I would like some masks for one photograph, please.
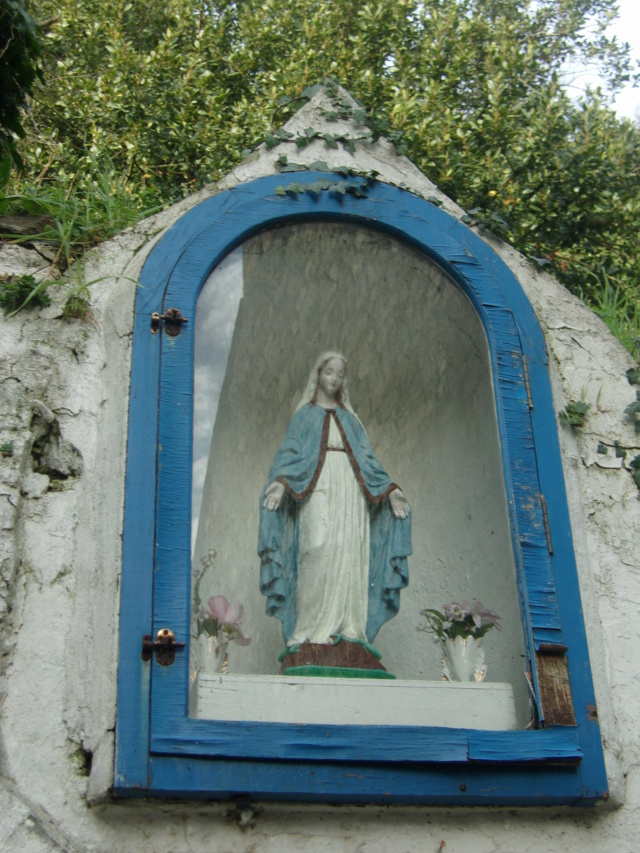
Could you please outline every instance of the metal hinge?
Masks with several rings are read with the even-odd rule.
[[[170,308],[162,315],[157,312],[153,312],[151,316],[151,333],[156,334],[159,332],[161,323],[164,322],[164,328],[166,333],[170,336],[176,336],[180,334],[182,329],[183,324],[188,322],[187,318],[183,317],[179,309],[175,308]]]
[[[156,661],[159,665],[168,666],[174,663],[176,649],[185,648],[185,643],[180,643],[176,642],[174,632],[167,628],[163,628],[157,632],[155,642],[150,634],[144,634],[142,642],[142,651],[141,656],[143,661],[149,661],[154,651],[156,655]]]

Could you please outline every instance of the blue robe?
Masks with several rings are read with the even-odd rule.
[[[400,590],[408,585],[407,557],[411,554],[411,520],[394,518],[388,499],[389,493],[396,488],[375,456],[362,425],[355,415],[346,409],[327,410],[318,405],[307,404],[293,415],[271,469],[267,486],[276,480],[285,485],[286,493],[279,510],[270,511],[263,508],[264,490],[261,497],[258,553],[261,559],[260,590],[267,598],[266,613],[281,620],[286,643],[296,627],[296,587],[298,542],[297,510],[300,503],[310,496],[316,484],[325,459],[330,420],[334,416],[359,486],[369,506],[370,539],[369,587],[366,636],[371,643],[382,625],[399,611]]]

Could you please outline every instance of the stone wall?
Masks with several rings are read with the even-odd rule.
[[[246,180],[273,172],[277,157],[290,148],[257,151],[221,183],[118,236],[93,252],[85,268],[86,280],[104,279],[92,287],[91,316],[84,321],[60,319],[63,291],[52,287],[53,305],[3,320],[0,341],[0,523],[0,606],[1,632],[0,849],[11,851],[149,851],[175,853],[202,851],[432,851],[438,853],[611,850],[620,853],[636,850],[640,810],[640,732],[636,721],[640,698],[636,662],[640,657],[640,506],[638,490],[625,466],[640,450],[637,437],[622,411],[636,397],[624,374],[633,362],[597,317],[548,276],[536,271],[510,248],[483,235],[519,278],[541,323],[549,348],[556,411],[584,396],[592,405],[591,415],[581,431],[559,425],[583,604],[611,794],[610,804],[593,809],[451,809],[311,806],[276,804],[250,806],[144,800],[119,802],[109,796],[112,773],[118,643],[139,642],[139,638],[118,637],[119,583],[131,332],[136,281],[147,253],[164,229],[201,199]],[[456,217],[463,213],[383,140],[360,146],[355,156],[326,149],[320,140],[294,156],[298,162],[352,163],[361,170],[377,169],[383,179],[426,196],[440,197],[444,208]],[[0,253],[0,274],[43,266],[29,251],[4,244]],[[323,126],[317,98],[290,121],[289,130]],[[629,452],[625,460],[615,454],[615,441]],[[598,444],[608,446],[608,454],[597,453]]]

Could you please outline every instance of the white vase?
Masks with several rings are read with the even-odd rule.
[[[213,674],[225,672],[227,664],[228,652],[228,643],[220,642],[216,636],[210,637],[202,635],[193,641],[192,649],[191,670],[194,676],[201,674]]]
[[[486,668],[482,638],[465,637],[458,636],[454,638],[448,638],[442,642],[442,671],[444,680],[460,682],[482,682],[486,673]]]

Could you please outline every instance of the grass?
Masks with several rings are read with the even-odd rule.
[[[95,164],[86,176],[78,172],[70,178],[58,175],[45,185],[28,187],[24,191],[6,196],[0,201],[0,211],[16,214],[25,213],[32,215],[48,217],[40,234],[13,237],[3,234],[16,242],[42,241],[49,244],[57,250],[51,265],[63,271],[90,248],[111,237],[143,218],[162,208],[162,203],[143,210],[140,200],[130,189],[125,179],[118,175],[110,161]]]
[[[602,269],[600,276],[593,275],[598,279],[600,287],[592,292],[590,300],[590,307],[607,325],[612,333],[625,347],[634,356],[640,348],[640,302],[623,291],[619,285],[614,286],[609,275]]]
[[[79,319],[83,320],[90,316],[90,302],[87,289],[86,295],[81,292],[77,291],[70,294],[64,304],[62,314],[65,319]]]
[[[25,215],[44,217],[41,233],[16,236],[0,233],[0,237],[16,243],[35,241],[48,244],[54,251],[49,278],[53,279],[76,263],[81,262],[88,250],[162,208],[163,204],[157,203],[145,208],[144,200],[131,189],[126,180],[117,173],[110,160],[94,160],[86,173],[77,172],[71,177],[57,174],[45,184],[21,188],[18,183],[16,193],[9,195],[0,194],[0,214]],[[46,290],[52,281],[36,282],[33,276],[10,277],[0,280],[0,305],[6,315],[11,315],[26,307],[41,307],[51,303]],[[62,317],[84,319],[90,316],[88,283],[72,287],[63,309]]]

